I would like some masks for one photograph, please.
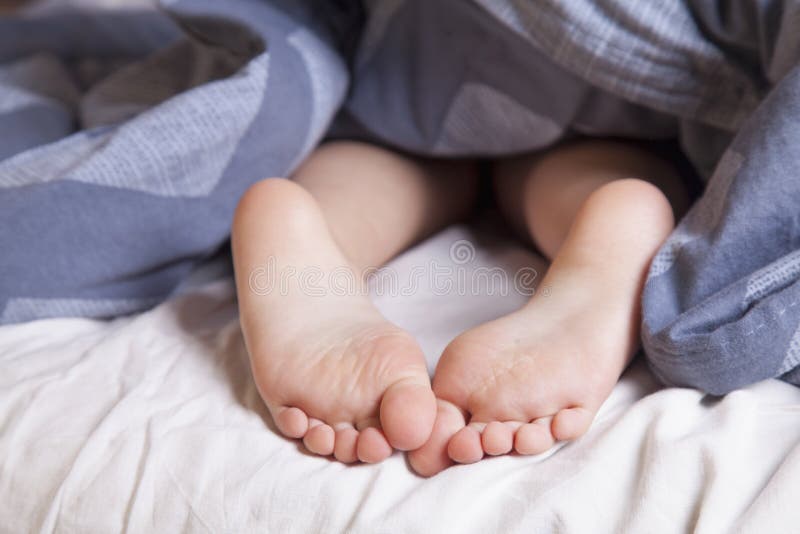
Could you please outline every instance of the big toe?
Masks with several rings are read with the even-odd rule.
[[[417,378],[411,378],[398,381],[387,389],[383,396],[380,408],[380,419],[382,429],[388,441],[394,448],[405,451],[419,448],[427,442],[431,435],[437,412],[436,399],[432,391],[426,374]]]
[[[420,475],[426,477],[434,475],[450,466],[453,462],[448,455],[447,448],[452,436],[465,427],[466,422],[463,414],[456,406],[446,401],[438,400],[436,416],[432,432],[427,442],[419,448],[408,453],[408,460],[413,470]]]

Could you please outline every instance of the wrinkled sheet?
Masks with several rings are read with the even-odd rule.
[[[414,476],[399,453],[380,465],[348,467],[303,453],[298,444],[278,437],[252,383],[237,318],[232,282],[223,279],[185,289],[179,296],[147,312],[106,322],[86,319],[53,319],[0,327],[0,532],[143,532],[382,532],[657,533],[794,532],[800,522],[800,389],[772,379],[715,399],[692,389],[661,388],[640,360],[625,373],[586,437],[538,457],[504,457],[450,469],[428,480]],[[445,343],[464,328],[510,311],[526,300],[521,294],[444,292],[423,284],[406,296],[375,296],[382,312],[418,336],[432,367]],[[456,226],[409,251],[390,264],[403,281],[414,267],[434,261],[472,275],[476,268],[501,266],[509,276],[530,264],[540,272],[544,265],[518,246],[475,235]],[[466,254],[453,255],[453,247],[468,242]]]

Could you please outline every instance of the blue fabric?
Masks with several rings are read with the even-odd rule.
[[[228,239],[230,222],[237,200],[249,185],[262,178],[287,175],[321,138],[345,94],[348,76],[330,25],[320,22],[309,7],[297,2],[269,3],[249,0],[211,1],[171,1],[167,12],[80,12],[58,9],[24,17],[0,19],[0,50],[6,61],[0,68],[0,131],[4,137],[0,176],[0,249],[6,251],[0,266],[0,322],[9,323],[44,317],[71,315],[105,317],[142,310],[167,297],[193,265],[212,253]]]
[[[796,68],[781,81],[742,128],[722,158],[701,199],[693,207],[655,258],[644,293],[644,340],[651,366],[660,378],[669,384],[693,386],[718,395],[756,381],[783,375],[800,365],[800,180],[796,174],[800,164],[800,153],[797,149],[800,111],[800,68]]]
[[[574,134],[678,140],[698,174],[708,181],[705,192],[655,258],[643,295],[643,342],[651,367],[663,381],[720,394],[759,379],[778,376],[800,385],[800,182],[797,178],[800,113],[800,4],[791,0],[646,2],[619,0],[373,0],[362,4],[356,0],[179,0],[164,2],[163,11],[93,12],[46,8],[17,17],[0,18],[0,246],[0,324],[63,315],[106,317],[143,309],[168,297],[190,268],[226,242],[233,210],[242,191],[260,178],[288,175],[326,134],[362,137],[422,154],[497,156],[541,149]]]
[[[779,377],[800,385],[800,180],[797,175],[800,137],[800,31],[800,5],[789,1],[743,2],[718,1],[630,3],[623,0],[514,0],[436,1],[375,2],[357,55],[343,129],[415,151],[441,155],[498,155],[540,149],[572,133],[652,139],[677,138],[697,171],[708,182],[704,194],[656,256],[643,293],[643,343],[651,369],[667,384],[696,387],[718,395],[761,379]]]

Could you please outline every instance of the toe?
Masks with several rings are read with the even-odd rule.
[[[358,459],[366,463],[378,463],[384,460],[390,456],[392,452],[392,448],[383,433],[378,429],[374,427],[368,427],[359,432],[356,449]]]
[[[551,427],[553,436],[558,440],[572,440],[577,438],[584,434],[588,429],[593,419],[593,412],[586,408],[580,407],[575,407],[561,410],[554,416]]]
[[[543,453],[552,447],[554,443],[554,439],[549,429],[550,418],[541,418],[527,424],[522,425],[516,432],[514,440],[514,448],[519,454],[526,455],[533,455]]]
[[[332,454],[334,450],[335,432],[331,426],[313,419],[308,421],[311,427],[303,438],[303,442],[308,450],[318,455],[327,456]]]
[[[344,463],[352,463],[358,461],[357,450],[357,444],[359,433],[352,425],[347,424],[337,425],[335,430],[334,455],[337,460]]]
[[[451,465],[452,461],[447,452],[448,443],[455,434],[465,426],[465,419],[461,411],[454,405],[448,402],[440,400],[437,403],[437,413],[432,433],[426,443],[419,448],[408,453],[409,462],[413,470],[418,474],[426,477],[434,475]]]
[[[460,430],[460,431],[453,436],[448,445],[448,454],[453,461],[464,464],[474,463],[482,459],[484,452],[481,443],[481,432],[472,424]]]
[[[308,430],[309,426],[308,418],[304,412],[298,408],[292,407],[278,407],[278,408],[270,410],[273,416],[273,419],[280,432],[287,437],[295,439],[303,437]]]
[[[481,444],[486,454],[494,456],[508,453],[513,449],[514,433],[510,425],[497,421],[493,421],[486,426],[481,434]]]
[[[418,378],[401,380],[389,387],[384,394],[380,408],[380,416],[381,426],[390,444],[400,450],[412,450],[420,447],[427,442],[430,437],[437,411],[436,399],[431,389],[427,374]]]

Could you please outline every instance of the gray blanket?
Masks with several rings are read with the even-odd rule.
[[[160,12],[78,12],[52,8],[0,20],[0,247],[0,323],[67,315],[107,317],[143,309],[167,297],[191,267],[225,243],[235,202],[247,186],[264,177],[287,175],[324,135],[359,137],[424,154],[495,156],[541,149],[569,136],[584,135],[678,141],[697,173],[708,181],[706,191],[655,258],[643,298],[643,340],[650,366],[663,381],[720,394],[753,381],[778,376],[800,385],[800,251],[800,182],[797,178],[800,107],[800,4],[790,1],[739,2],[735,1],[629,2],[621,0],[374,0],[361,3],[356,0],[170,0]]]

